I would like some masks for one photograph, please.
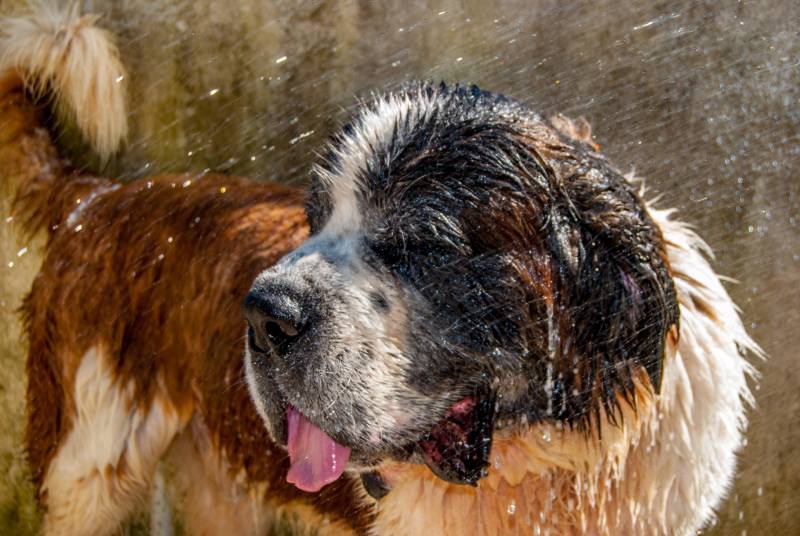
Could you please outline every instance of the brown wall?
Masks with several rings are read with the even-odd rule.
[[[128,2],[84,1],[93,11],[106,14],[101,23],[116,33],[130,74],[132,136],[128,147],[108,170],[130,178],[160,170],[225,169],[235,173],[288,182],[303,182],[316,150],[360,95],[414,78],[470,82],[523,99],[545,111],[585,116],[594,126],[597,139],[619,167],[646,175],[651,192],[662,194],[662,204],[680,207],[682,217],[695,224],[717,253],[717,270],[742,282],[729,286],[756,338],[771,356],[768,362],[758,364],[762,377],[740,473],[713,534],[788,534],[800,530],[800,369],[794,360],[800,343],[800,179],[800,116],[798,74],[800,6],[793,0],[750,2],[664,2],[603,0],[579,2],[505,0],[500,2],[455,1],[315,2],[228,0]],[[29,490],[24,487],[18,445],[22,404],[21,348],[13,313],[37,258],[32,252],[18,257],[3,205],[0,217],[0,400],[0,473],[12,475],[0,489],[0,530],[30,519]],[[73,135],[66,135],[65,148],[77,160],[91,165]],[[0,1],[0,10],[15,9],[19,1]]]

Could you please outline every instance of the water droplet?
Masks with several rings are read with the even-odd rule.
[[[219,91],[218,87],[213,89],[208,92],[209,97],[210,96],[213,96],[217,94]]]
[[[173,237],[171,236],[169,236],[167,240],[168,243],[172,243],[173,241]]]
[[[280,64],[284,62],[288,59],[287,56],[282,56],[278,58],[277,58],[275,62],[276,64]]]
[[[28,247],[22,247],[17,253],[17,257],[20,257],[27,253],[28,249]]]
[[[221,194],[225,194],[227,190],[228,189],[224,186],[220,187],[219,191]],[[198,217],[194,220],[197,222],[199,222],[200,218]]]
[[[74,229],[76,233],[81,231],[83,227],[82,224],[78,224]]]
[[[515,501],[512,500],[509,504],[507,508],[507,513],[510,515],[514,515],[516,511],[516,506]]]
[[[291,139],[289,142],[290,145],[293,145],[302,139],[306,138],[314,133],[314,130],[310,130],[302,133],[296,137]]]

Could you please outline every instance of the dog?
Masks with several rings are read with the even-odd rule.
[[[761,352],[745,331],[735,306],[707,261],[710,250],[690,228],[644,200],[641,187],[618,172],[599,152],[586,122],[542,117],[520,102],[470,86],[418,83],[368,101],[330,142],[306,190],[212,173],[162,175],[125,183],[76,169],[58,153],[52,138],[53,108],[71,116],[102,160],[116,152],[126,136],[125,73],[112,37],[75,9],[39,7],[29,15],[3,21],[0,90],[0,158],[8,187],[14,190],[14,216],[26,234],[46,233],[45,260],[22,307],[29,347],[26,448],[47,534],[110,534],[153,494],[168,496],[190,534],[263,533],[279,517],[324,533],[395,534],[690,534],[708,524],[730,485],[751,399],[746,379],[754,373],[744,356]]]

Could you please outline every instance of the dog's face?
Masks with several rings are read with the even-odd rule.
[[[297,477],[311,490],[340,475],[343,456],[353,469],[367,469],[387,458],[425,461],[438,476],[454,482],[475,483],[486,466],[494,428],[551,419],[572,426],[596,426],[601,414],[613,419],[619,400],[633,395],[634,379],[644,371],[655,389],[659,388],[661,359],[667,330],[677,322],[677,305],[658,233],[631,186],[585,145],[568,138],[521,105],[471,88],[415,86],[400,94],[378,98],[335,138],[311,185],[307,209],[312,235],[306,243],[258,276],[244,304],[249,326],[246,366],[252,396],[274,440],[289,447],[293,467],[301,457],[318,466]]]

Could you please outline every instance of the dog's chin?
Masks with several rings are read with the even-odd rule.
[[[313,457],[335,456],[346,459],[346,467],[334,475],[338,478],[344,470],[350,473],[359,474],[369,482],[372,489],[376,486],[373,473],[387,461],[400,462],[423,463],[438,477],[450,483],[474,485],[485,475],[489,462],[493,428],[494,398],[488,397],[468,396],[453,404],[442,418],[422,434],[414,434],[415,439],[396,444],[383,445],[379,447],[367,446],[341,438],[341,434],[329,433],[323,423],[319,425],[310,422],[294,408],[290,401],[284,399],[279,403],[272,402],[267,408],[262,405],[261,412],[269,433],[275,442],[289,452],[291,467]],[[318,491],[319,481],[308,484],[294,482],[296,470],[291,469],[287,479],[307,491]],[[327,474],[334,474],[332,470],[321,470]],[[302,444],[302,440],[315,444]]]
[[[268,432],[275,443],[290,453],[290,481],[300,473],[300,463],[316,465],[302,474],[306,481],[297,486],[308,491],[315,491],[321,482],[339,477],[345,471],[368,474],[387,461],[425,463],[437,477],[452,483],[475,485],[486,472],[494,427],[495,399],[490,389],[469,389],[470,394],[456,401],[437,420],[420,430],[395,430],[393,436],[398,439],[377,443],[352,439],[359,437],[357,433],[318,419],[318,415],[303,413],[304,401],[316,398],[298,393],[292,393],[268,372],[268,368],[258,366],[259,355],[251,354],[247,369],[250,389]],[[431,414],[426,408],[407,408],[419,416]],[[311,474],[314,470],[323,475],[320,480]]]
[[[413,448],[406,444],[393,445],[389,444],[383,444],[377,447],[349,439],[344,431],[334,432],[324,423],[309,423],[304,425],[307,430],[312,426],[336,443],[349,449],[347,470],[353,472],[371,471],[387,460],[402,461],[408,459],[413,453]],[[279,394],[268,401],[261,400],[257,405],[268,432],[273,442],[285,450],[289,450],[290,434],[290,419],[298,420],[295,413],[299,404],[295,404],[289,398]],[[324,437],[317,433],[316,438]],[[307,420],[306,416],[302,414],[302,418]],[[297,424],[293,423],[296,429]]]

